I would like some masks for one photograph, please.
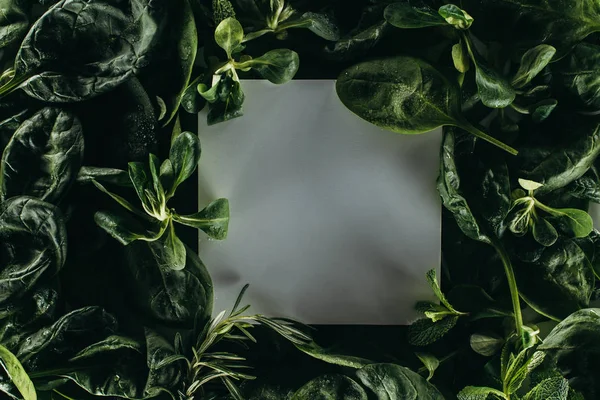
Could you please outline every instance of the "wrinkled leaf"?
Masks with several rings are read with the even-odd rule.
[[[418,320],[409,326],[408,331],[408,340],[411,345],[418,346],[426,346],[435,342],[440,339],[450,331],[455,326],[458,321],[459,316],[448,316],[440,321],[434,322],[428,318]]]
[[[324,375],[309,382],[297,391],[291,398],[291,400],[304,400],[308,399],[315,400],[368,400],[367,394],[363,388],[351,378],[341,375]]]

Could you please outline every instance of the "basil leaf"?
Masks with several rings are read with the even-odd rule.
[[[16,131],[4,151],[0,168],[0,199],[4,200],[17,195],[28,195],[36,197],[51,203],[58,203],[62,198],[74,180],[82,163],[83,158],[84,142],[81,123],[77,117],[70,112],[56,108],[46,107],[36,113],[22,123]]]
[[[438,11],[439,15],[443,17],[446,22],[451,25],[457,29],[465,30],[470,28],[474,20],[467,12],[457,6],[453,4],[447,4],[440,7]]]
[[[0,16],[0,50],[14,45],[20,42],[25,36],[29,28],[29,18],[26,7],[28,5],[26,0],[0,0],[0,8],[2,12]]]
[[[277,49],[269,51],[260,57],[235,65],[241,69],[249,67],[253,69],[262,77],[276,84],[283,84],[293,79],[299,68],[299,57],[297,53],[291,50],[285,49]]]
[[[377,400],[394,400],[398,399],[415,400],[443,400],[444,398],[433,385],[429,384],[424,378],[407,368],[398,365],[390,364],[373,364],[365,367],[356,372],[363,385],[367,386],[374,393]]]
[[[386,6],[384,13],[384,17],[387,22],[395,27],[404,29],[419,28],[434,26],[442,26],[446,25],[446,21],[440,16],[436,10],[425,6],[419,7],[404,3],[394,3]]]
[[[544,351],[558,369],[570,382],[571,387],[581,393],[587,398],[596,398],[600,393],[600,383],[597,378],[597,373],[600,368],[600,309],[583,309],[568,316],[554,328],[539,347],[539,350]]]
[[[325,375],[314,379],[307,383],[292,395],[290,400],[302,400],[306,399],[317,400],[328,400],[332,399],[339,400],[367,400],[368,396],[364,389],[352,379],[343,375]]]
[[[542,44],[530,49],[522,56],[518,71],[515,74],[511,82],[512,86],[516,88],[522,88],[528,84],[545,68],[555,55],[556,49],[550,45]]]
[[[312,12],[305,12],[300,17],[287,20],[285,22],[278,24],[277,31],[281,31],[294,28],[305,28],[322,38],[329,41],[337,41],[340,37],[339,27],[326,15]]]
[[[59,209],[49,204],[34,198],[22,196],[11,198],[0,204],[0,251],[2,255],[0,267],[0,304],[20,298],[43,278],[53,276],[62,269],[66,259],[67,244],[67,234],[64,219]]]
[[[0,344],[0,363],[7,373],[11,381],[16,387],[19,392],[22,396],[24,400],[37,400],[37,394],[34,385],[16,356],[3,346]]]
[[[210,237],[214,239],[221,240],[225,239],[227,235],[230,214],[229,211],[229,200],[221,198],[214,201],[198,213],[187,215],[173,215],[173,220],[179,223],[202,230]]]
[[[47,102],[74,102],[86,100],[111,90],[132,77],[147,63],[153,52],[157,37],[166,21],[161,21],[163,6],[156,4],[150,8],[148,0],[133,0],[135,7],[130,7],[128,2],[113,0],[89,3],[85,0],[61,0],[34,23],[23,41],[17,54],[14,67],[15,77],[0,88],[0,96],[11,92],[21,86],[29,96]],[[138,40],[143,36],[145,40]]]
[[[214,37],[217,44],[220,47],[226,52],[228,59],[231,59],[235,49],[242,44],[244,33],[242,26],[235,18],[229,17],[220,22],[215,30]]]
[[[360,117],[378,126],[395,132],[407,134],[418,134],[430,131],[441,126],[456,126],[513,154],[517,154],[515,150],[482,132],[469,123],[461,113],[460,106],[460,95],[458,87],[450,82],[432,66],[417,58],[401,56],[360,63],[342,72],[337,81],[336,88],[338,95],[345,106]]]
[[[171,197],[175,192],[178,186],[190,177],[196,169],[201,155],[201,146],[198,136],[190,132],[183,132],[175,138],[171,147],[169,155],[169,159],[172,166],[172,171],[174,179],[172,185],[168,191],[168,197]]]

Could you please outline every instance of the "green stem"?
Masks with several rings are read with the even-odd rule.
[[[14,77],[8,82],[4,85],[0,87],[0,99],[10,94],[29,78],[28,76],[20,76],[18,77]]]
[[[490,143],[507,152],[512,155],[517,155],[519,151],[509,146],[497,139],[483,132],[472,125],[465,120],[461,125],[457,125],[458,127],[463,129],[477,137],[482,139]]]
[[[519,292],[517,286],[516,279],[510,258],[501,244],[493,241],[492,244],[496,250],[501,260],[504,267],[507,280],[510,292],[514,315],[516,331],[520,338],[524,341],[523,319],[521,310]]]

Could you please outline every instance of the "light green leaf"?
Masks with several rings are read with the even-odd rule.
[[[272,50],[257,58],[246,61],[242,63],[236,63],[236,68],[240,69],[251,68],[260,74],[264,78],[275,84],[283,84],[293,79],[299,68],[299,57],[297,53],[291,50],[285,49]]]
[[[465,30],[470,28],[474,20],[468,13],[457,6],[452,4],[446,4],[448,5],[441,6],[438,11],[440,16],[444,18],[447,23],[453,26],[457,29]]]
[[[229,203],[227,199],[222,198],[216,200],[199,212],[191,215],[173,215],[173,218],[176,222],[202,230],[211,238],[221,240],[226,238],[228,229],[229,219]]]
[[[462,41],[452,46],[452,57],[453,63],[457,71],[462,72],[460,73],[465,73],[469,70],[470,66],[470,60],[468,55],[468,51],[466,50]]]
[[[423,364],[429,373],[428,377],[425,380],[430,381],[440,364],[440,362],[433,354],[417,352],[415,354]]]
[[[497,398],[502,399],[508,400],[508,397],[504,395],[501,391],[491,388],[487,387],[483,387],[467,386],[457,394],[458,400],[487,400],[489,397],[491,395]]]
[[[427,280],[435,295],[446,308],[451,312],[458,315],[462,313],[454,309],[454,308],[449,302],[443,293],[437,279],[436,273],[435,269],[432,269],[427,272],[426,276]]]
[[[530,49],[522,56],[521,63],[518,70],[513,78],[511,83],[514,88],[521,88],[526,85],[546,67],[556,53],[556,49],[552,46],[545,44],[541,44],[531,49]]]
[[[541,183],[540,183],[530,180],[519,178],[518,181],[520,186],[524,189],[528,191],[534,191],[538,189],[543,186],[545,186]]]
[[[31,380],[16,356],[5,347],[0,344],[0,361],[1,365],[5,370],[12,382],[23,397],[24,400],[37,400],[37,396],[35,388]]]
[[[573,237],[579,238],[588,236],[593,229],[593,221],[591,216],[586,212],[582,210],[569,208],[557,209],[547,207],[542,209],[552,215],[558,222],[561,228],[567,232]]]
[[[404,29],[419,28],[434,26],[441,26],[446,25],[445,21],[434,9],[427,7],[417,7],[404,3],[394,3],[387,6],[384,12],[384,17],[387,22],[395,27]]]
[[[314,342],[304,344],[294,344],[298,349],[316,359],[321,360],[329,364],[358,369],[370,364],[372,364],[372,361],[357,357],[338,354],[330,350],[323,348]]]
[[[215,30],[214,37],[216,42],[226,53],[228,58],[231,59],[234,50],[242,44],[244,33],[242,25],[234,18],[229,17],[220,22]]]

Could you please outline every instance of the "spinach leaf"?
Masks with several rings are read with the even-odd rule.
[[[380,127],[400,133],[409,134],[420,134],[442,126],[457,126],[482,139],[487,141],[512,154],[517,154],[517,151],[474,127],[462,114],[460,108],[460,95],[458,87],[450,81],[432,66],[417,58],[401,56],[365,62],[353,66],[341,73],[336,84],[337,93],[344,105],[360,117]]]
[[[386,7],[384,13],[384,17],[387,22],[395,27],[404,29],[430,27],[431,26],[445,26],[447,23],[443,17],[435,10],[426,6],[420,7],[412,6],[406,3],[393,3]]]
[[[579,108],[597,110],[600,106],[600,97],[599,93],[600,87],[600,46],[590,43],[580,43],[564,58],[558,62],[552,65],[552,73],[558,85],[557,86],[565,91],[567,95],[567,99]]]
[[[27,0],[0,0],[0,10],[2,10],[0,17],[0,50],[14,45],[24,38],[29,27],[29,17],[27,8],[28,4]]]
[[[61,212],[55,207],[38,199],[22,196],[9,199],[0,205],[0,304],[20,298],[44,277],[54,276],[63,266],[66,258],[67,244],[67,236],[66,229]]]
[[[362,383],[370,389],[374,393],[377,400],[393,400],[397,399],[416,400],[443,400],[444,398],[433,385],[429,384],[424,378],[407,368],[398,365],[390,364],[371,364],[357,371],[357,375]]]
[[[338,60],[347,60],[352,59],[367,52],[374,47],[394,28],[385,21],[380,21],[366,27],[357,29],[325,49],[327,57]]]
[[[34,114],[22,123],[16,131],[4,151],[0,167],[0,201],[18,195],[30,195],[51,203],[58,203],[64,195],[77,175],[83,159],[84,142],[83,138],[82,127],[78,119],[73,113],[52,107],[46,107]]]
[[[367,394],[363,388],[351,378],[341,375],[325,375],[312,380],[299,389],[291,398],[291,400],[302,400],[306,399],[323,400],[368,400]]]
[[[600,309],[583,309],[568,316],[554,328],[539,347],[540,350],[544,351],[561,372],[569,381],[571,387],[580,392],[587,398],[596,398],[600,393],[600,383],[597,378],[600,367],[600,350],[598,346],[600,329]]]
[[[24,400],[37,400],[37,396],[34,385],[16,356],[3,346],[0,344],[0,365],[3,367],[12,383],[14,384],[22,396]]]
[[[595,280],[593,268],[584,252],[574,241],[567,239],[560,239],[551,247],[547,248],[535,263],[516,263],[515,271],[521,295],[532,308],[541,313],[554,319],[564,318],[576,310],[589,306],[590,299],[593,293]]]
[[[200,94],[209,104],[209,109],[207,117],[207,121],[208,125],[212,125],[242,116],[243,114],[242,107],[245,97],[239,81],[235,79],[232,70],[230,70],[216,77],[216,81],[210,89],[204,84],[199,84],[197,89]]]
[[[136,74],[148,63],[156,44],[156,35],[160,33],[165,22],[161,20],[166,2],[153,2],[151,7],[149,0],[133,0],[125,2],[117,0],[107,0],[100,2],[90,2],[83,0],[61,0],[34,23],[24,40],[17,54],[14,66],[14,78],[0,88],[0,97],[22,87],[29,96],[48,102],[74,102],[88,99],[111,90]]]
[[[131,288],[131,302],[143,313],[162,323],[174,325],[184,328],[191,329],[197,321],[206,321],[211,314],[213,301],[213,285],[208,271],[195,252],[186,247],[186,264],[183,270],[173,270],[170,265],[165,265],[162,259],[157,257],[165,243],[165,239],[161,238],[154,242],[134,242],[124,248],[126,267],[129,273],[127,279]]]
[[[184,377],[185,372],[187,372],[187,365],[183,364],[181,358],[177,356],[175,350],[171,344],[167,342],[165,338],[150,329],[146,328],[145,333],[147,358],[146,363],[149,371],[144,390],[144,397],[155,397],[166,391],[168,393],[171,391],[172,396]]]
[[[90,183],[95,180],[96,181],[114,184],[120,186],[131,186],[131,182],[128,173],[123,170],[112,168],[104,168],[88,166],[82,166],[79,171],[77,178],[77,183]]]

